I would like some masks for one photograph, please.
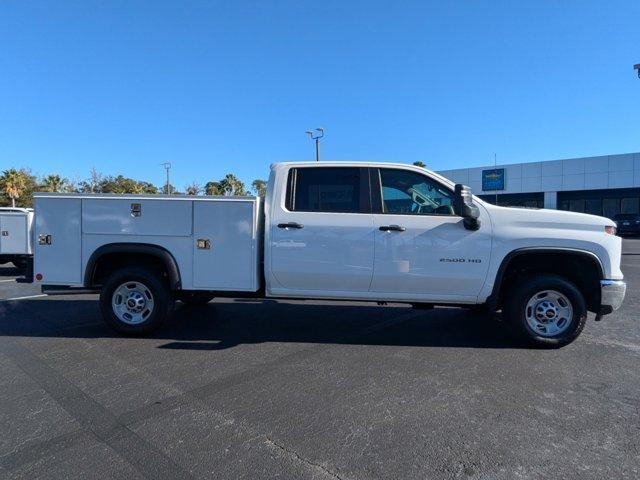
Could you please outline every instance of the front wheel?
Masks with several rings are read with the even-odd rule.
[[[100,295],[100,306],[104,320],[110,327],[122,334],[136,336],[149,334],[159,328],[168,316],[173,306],[172,296],[167,286],[158,275],[145,269],[135,268],[127,268],[116,272],[107,279]]]
[[[505,318],[513,331],[520,337],[535,346],[550,348],[558,348],[570,343],[578,337],[585,326],[587,315],[586,303],[582,294],[573,283],[559,276],[550,274],[542,274],[524,278],[508,293],[504,303]]]

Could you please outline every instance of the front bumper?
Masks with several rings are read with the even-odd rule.
[[[600,314],[602,315],[610,313],[618,309],[622,305],[626,291],[626,283],[622,280],[600,280],[601,292],[601,305]]]

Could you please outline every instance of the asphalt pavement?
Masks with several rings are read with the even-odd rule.
[[[629,288],[623,308],[600,322],[589,321],[580,339],[560,350],[531,350],[513,341],[500,322],[462,309],[440,308],[428,311],[392,304],[216,299],[207,306],[194,308],[180,304],[169,323],[151,339],[120,338],[102,324],[95,295],[43,297],[35,286],[15,283],[16,270],[0,267],[0,478],[136,478],[313,479],[423,478],[468,479],[561,478],[573,479],[640,478],[640,240],[624,240],[623,269]]]

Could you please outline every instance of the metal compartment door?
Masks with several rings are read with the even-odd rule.
[[[88,234],[148,235],[159,236],[191,236],[191,201],[176,199],[158,199],[136,198],[125,199],[111,198],[83,199],[82,211],[83,223],[82,232]]]
[[[194,232],[193,281],[194,287],[201,289],[241,291],[257,291],[257,217],[256,210],[258,206],[256,200],[238,201],[222,200],[220,201],[194,201]]]
[[[34,239],[34,273],[44,275],[41,283],[57,285],[77,285],[82,284],[81,257],[81,200],[73,198],[41,198],[35,197],[35,210],[36,208]]]
[[[0,217],[0,254],[25,254],[29,253],[28,243],[27,214],[5,214]]]

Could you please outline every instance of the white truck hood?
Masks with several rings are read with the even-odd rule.
[[[552,228],[556,227],[564,230],[571,229],[603,232],[605,226],[615,226],[615,222],[605,217],[588,214],[567,211],[546,209],[533,209],[510,207],[501,207],[484,203],[484,206],[489,210],[493,220],[496,222],[507,221],[515,225],[521,225],[529,227],[533,227]]]

